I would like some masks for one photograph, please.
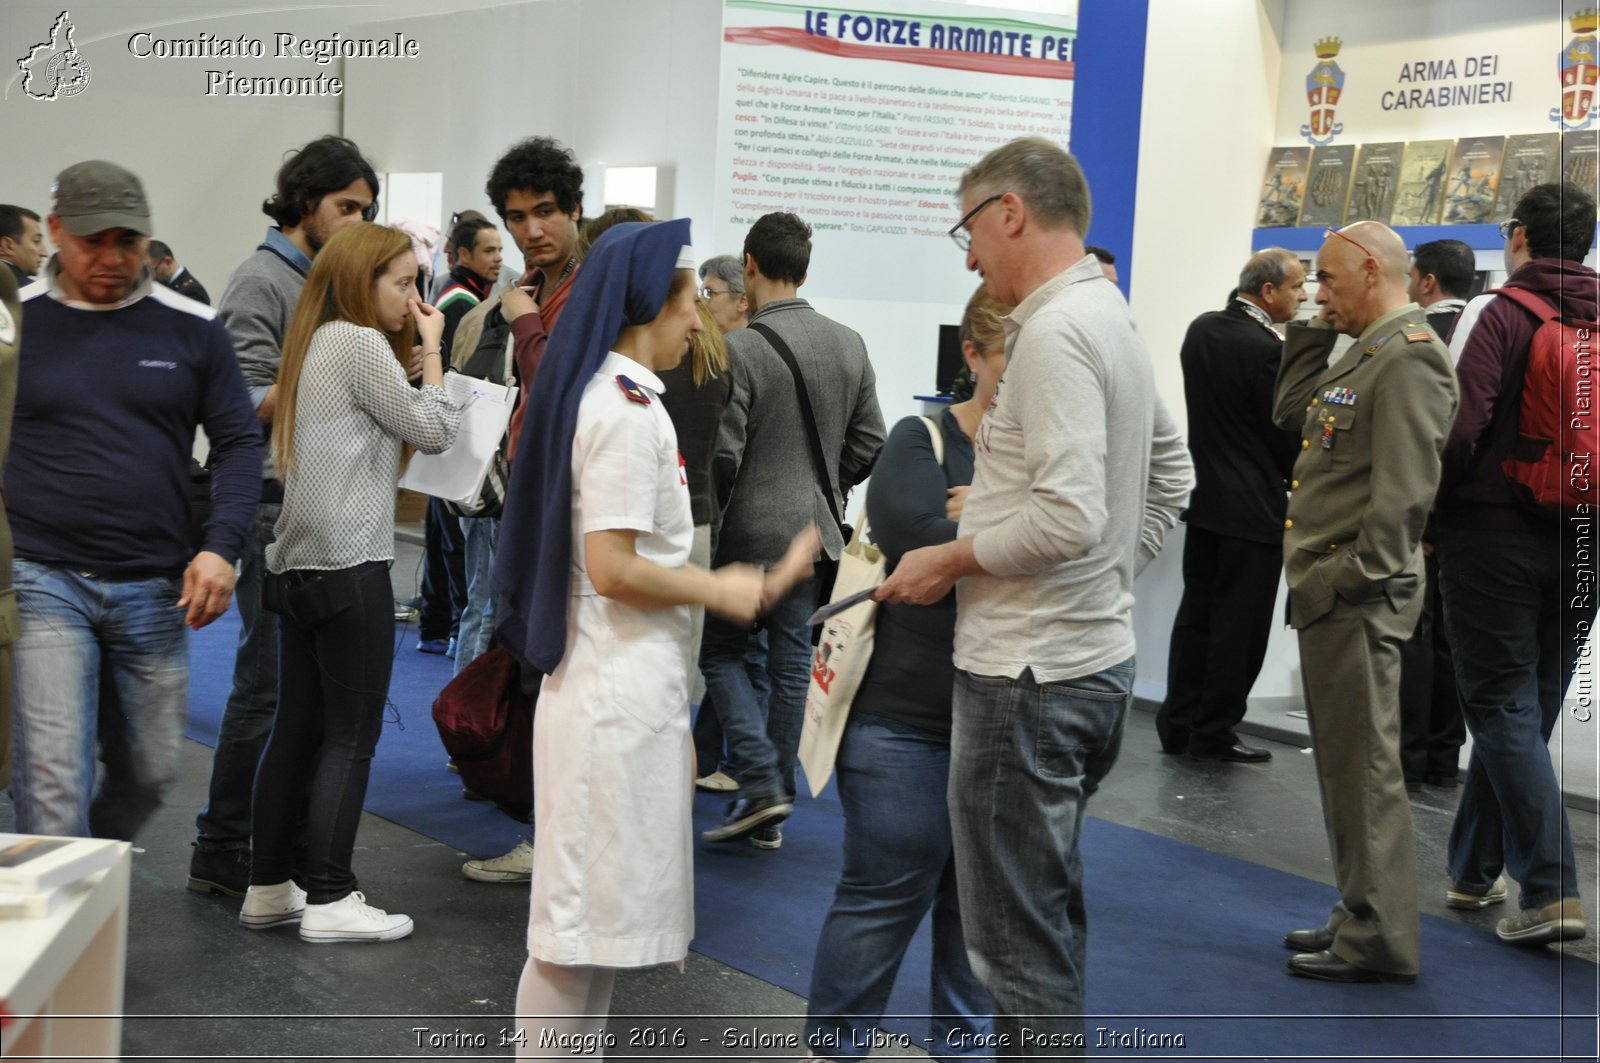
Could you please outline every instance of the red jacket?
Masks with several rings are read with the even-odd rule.
[[[1476,529],[1540,529],[1549,525],[1519,505],[1500,466],[1516,434],[1521,387],[1532,337],[1540,322],[1518,305],[1501,296],[1485,294],[1470,301],[1457,322],[1449,345],[1455,359],[1461,401],[1442,456],[1443,467],[1435,514],[1436,526]],[[1579,262],[1541,257],[1525,263],[1510,275],[1505,285],[1536,292],[1553,302],[1568,319],[1594,320],[1600,307],[1600,276]]]

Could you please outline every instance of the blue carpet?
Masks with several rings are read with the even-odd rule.
[[[1447,919],[1422,917],[1424,974],[1417,986],[1340,986],[1286,977],[1280,939],[1288,927],[1319,925],[1336,898],[1332,887],[1137,830],[1090,819],[1083,842],[1090,923],[1089,1048],[1096,1055],[1145,1059],[1595,1059],[1600,978],[1594,965],[1547,950],[1510,949],[1489,932]],[[843,814],[830,788],[820,799],[802,801],[784,828],[784,849],[776,856],[736,843],[697,850],[697,952],[800,995],[807,993],[815,942],[838,875]],[[430,716],[431,701],[452,672],[453,661],[415,652],[415,630],[401,629],[391,693],[395,706],[375,758],[366,808],[371,812],[470,854],[495,856],[518,840],[523,828],[492,808],[460,799],[460,780],[442,770],[446,758]],[[189,738],[213,745],[231,677],[238,616],[232,612],[193,638]],[[925,1015],[931,943],[925,922],[907,956],[888,1011],[901,1016]],[[927,1022],[903,1017],[884,1026],[923,1047]],[[701,795],[694,810],[698,830],[712,825],[725,799]],[[1183,1047],[1157,1048],[1159,1034],[1182,1036]]]

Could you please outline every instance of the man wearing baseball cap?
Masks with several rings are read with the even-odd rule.
[[[186,707],[188,671],[185,624],[197,630],[223,613],[230,602],[236,562],[259,494],[260,432],[227,334],[213,311],[152,283],[146,260],[151,210],[138,177],[114,163],[93,160],[69,167],[58,175],[47,225],[57,252],[20,296],[29,327],[22,335],[12,444],[3,479],[15,542],[14,577],[18,623],[12,798],[19,832],[130,838],[157,808],[176,774]],[[189,532],[188,465],[197,427],[203,426],[211,445],[212,510],[197,538]],[[101,720],[101,684],[116,691]],[[96,787],[96,739],[107,771]]]

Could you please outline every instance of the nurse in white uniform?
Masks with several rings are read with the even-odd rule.
[[[675,430],[660,400],[659,372],[678,365],[699,325],[692,260],[686,260],[687,222],[617,225],[597,242],[580,272],[560,324],[587,310],[590,327],[561,328],[551,337],[528,417],[572,415],[564,651],[542,684],[534,725],[535,847],[527,961],[518,990],[519,1057],[579,1048],[590,1058],[603,1054],[605,1023],[616,969],[683,963],[693,931],[691,802],[694,776],[688,692],[691,604],[746,623],[808,572],[817,545],[814,528],[800,533],[784,561],[767,573],[743,564],[710,571],[687,565],[694,530]],[[548,542],[534,537],[535,567],[554,565]],[[562,476],[527,477],[548,495]],[[651,304],[659,308],[650,321],[627,322]],[[618,284],[628,287],[626,299],[614,298]]]

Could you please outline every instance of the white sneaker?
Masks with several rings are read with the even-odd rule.
[[[509,852],[495,858],[467,860],[462,867],[462,872],[467,878],[482,882],[511,883],[529,882],[531,878],[534,852],[533,844],[525,838]]]
[[[316,943],[344,941],[386,941],[404,938],[412,932],[414,925],[410,917],[402,914],[391,915],[367,904],[363,892],[354,891],[343,898],[328,904],[306,904],[301,919],[300,938],[305,941]]]
[[[306,893],[291,880],[271,885],[250,885],[246,891],[238,922],[249,929],[260,930],[284,924],[300,922],[306,905]]]
[[[738,781],[722,771],[716,771],[696,779],[696,787],[701,790],[712,792],[733,792],[741,789]]]

